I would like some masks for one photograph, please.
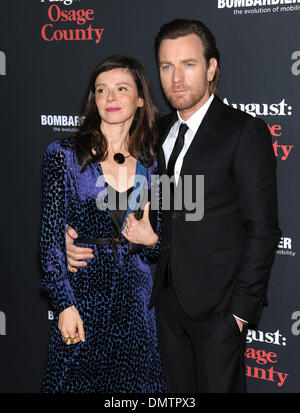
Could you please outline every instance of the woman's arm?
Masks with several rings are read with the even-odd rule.
[[[59,313],[65,309],[76,304],[75,298],[67,276],[67,269],[65,239],[65,230],[68,204],[67,197],[67,189],[68,181],[66,159],[65,153],[60,147],[59,142],[53,142],[47,149],[44,156],[43,165],[43,175],[42,222],[40,245],[40,253],[43,276],[41,284],[42,289],[46,290],[50,297],[55,312]]]
[[[42,224],[40,244],[40,252],[43,275],[41,287],[48,292],[54,309],[59,316],[58,327],[62,335],[62,338],[67,345],[78,343],[80,341],[85,341],[85,334],[81,317],[75,306],[76,302],[74,295],[67,276],[67,268],[65,238],[65,231],[68,207],[68,169],[66,163],[66,154],[60,147],[59,142],[54,142],[47,149],[44,156],[43,167],[43,193],[42,216]]]

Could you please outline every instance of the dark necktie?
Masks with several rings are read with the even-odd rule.
[[[171,177],[174,175],[174,169],[176,161],[184,145],[184,138],[185,134],[189,128],[188,127],[185,123],[181,123],[176,141],[173,149],[168,162],[167,171],[168,176]]]

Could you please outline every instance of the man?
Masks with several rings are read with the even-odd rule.
[[[170,103],[177,111],[161,119],[161,131],[157,154],[160,175],[174,176],[176,184],[171,196],[171,210],[162,210],[162,252],[158,263],[149,308],[155,305],[161,354],[167,377],[168,391],[173,392],[246,392],[244,368],[245,323],[256,324],[265,301],[266,288],[275,250],[280,238],[277,216],[276,164],[269,132],[264,122],[223,104],[215,94],[220,73],[219,56],[214,37],[205,25],[196,20],[174,20],[162,26],[155,40],[156,54],[163,91]],[[204,217],[196,221],[187,220],[187,210],[183,201],[183,209],[176,210],[173,198],[181,183],[184,190],[186,176],[192,177],[190,185],[193,195],[199,190],[196,177],[204,174]],[[78,258],[84,259],[86,255],[76,256],[68,242],[69,265],[77,265]]]

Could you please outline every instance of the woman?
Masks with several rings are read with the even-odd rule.
[[[158,257],[160,249],[160,211],[150,210],[147,202],[142,220],[138,215],[143,207],[142,199],[152,190],[157,199],[158,185],[151,186],[151,177],[155,168],[154,159],[157,111],[152,101],[150,83],[142,66],[134,58],[113,56],[100,63],[92,73],[83,110],[84,119],[76,139],[68,138],[50,144],[45,153],[43,172],[43,209],[41,243],[41,257],[43,272],[42,288],[49,293],[56,315],[50,334],[49,354],[42,388],[42,392],[164,392],[166,388],[158,348],[154,312],[147,309],[152,287],[152,281],[149,264]],[[65,245],[65,228],[67,223],[73,227],[79,235],[78,245],[92,247],[94,256],[87,266],[74,273],[68,272]]]

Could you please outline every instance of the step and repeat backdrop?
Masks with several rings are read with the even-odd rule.
[[[138,59],[150,74],[156,101],[162,114],[167,113],[169,109],[161,91],[154,55],[154,38],[161,25],[175,18],[195,18],[203,21],[215,34],[221,55],[221,75],[219,95],[226,104],[264,119],[269,126],[278,167],[279,214],[282,237],[277,250],[268,290],[269,305],[264,310],[257,330],[248,330],[245,356],[248,391],[260,393],[298,393],[300,377],[300,280],[299,276],[300,206],[299,175],[300,152],[298,143],[300,139],[299,121],[300,107],[300,0],[116,0],[112,2],[93,0],[41,0],[19,1],[1,1],[0,13],[1,189],[1,249],[0,298],[0,392],[38,392],[47,352],[49,326],[53,317],[49,303],[40,291],[39,245],[41,193],[41,162],[44,150],[51,141],[74,134],[78,126],[78,113],[91,70],[103,58],[112,54],[128,54]]]

